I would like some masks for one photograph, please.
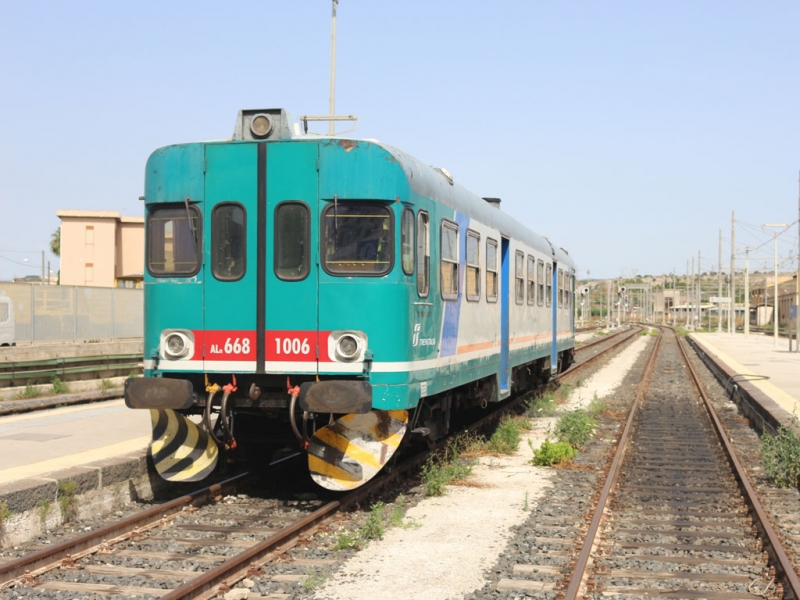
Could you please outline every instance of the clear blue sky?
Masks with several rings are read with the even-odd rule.
[[[584,276],[611,277],[686,271],[686,260],[702,252],[704,271],[717,263],[719,229],[724,231],[724,266],[730,262],[731,211],[737,211],[737,246],[768,245],[751,254],[772,259],[771,240],[757,225],[797,220],[800,159],[800,3],[787,1],[567,2],[523,1],[341,0],[338,11],[336,112],[360,116],[359,137],[376,138],[433,165],[446,167],[460,183],[480,195],[502,197],[505,211],[570,251]],[[195,1],[0,1],[0,280],[39,272],[40,253],[59,224],[58,209],[101,209],[141,216],[145,160],[154,149],[168,144],[229,137],[239,108],[286,107],[294,116],[328,112],[331,0]],[[785,269],[795,268],[787,257],[797,249],[796,226],[780,238]]]

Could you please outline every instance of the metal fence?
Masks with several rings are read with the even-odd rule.
[[[143,336],[143,289],[108,288],[12,283],[0,283],[0,294],[4,294],[12,300],[14,313],[16,344],[37,342],[107,340],[127,338],[138,338]]]

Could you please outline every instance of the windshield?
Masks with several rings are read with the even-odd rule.
[[[379,204],[344,202],[339,201],[328,206],[323,213],[323,265],[326,271],[334,275],[360,275],[371,276],[382,275],[391,271],[394,255],[393,250],[394,242],[392,213],[387,207]]]

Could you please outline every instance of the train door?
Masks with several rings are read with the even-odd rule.
[[[551,355],[550,366],[551,376],[556,374],[558,370],[558,349],[557,345],[558,329],[559,288],[558,271],[558,263],[554,261],[551,268],[548,264],[548,278],[549,286],[548,295],[551,307],[552,340],[551,345]]]
[[[319,247],[318,156],[318,144],[303,142],[268,144],[266,160],[266,241],[265,357],[267,373],[294,373],[317,374],[317,356],[328,351],[318,348],[318,299],[319,269],[318,252],[311,250]]]
[[[510,264],[509,238],[502,237],[501,244],[501,325],[500,366],[500,397],[510,394],[509,383],[509,297],[510,287],[509,282]]]
[[[257,262],[256,258],[257,236],[257,148],[255,144],[218,145],[208,144],[205,153],[205,197],[203,209],[204,248],[203,275],[204,290],[203,337],[202,343],[205,372],[253,372],[256,366],[256,298]]]

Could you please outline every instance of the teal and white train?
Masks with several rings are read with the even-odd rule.
[[[267,463],[275,452],[298,445],[307,452],[310,475],[320,485],[337,491],[357,487],[372,478],[389,460],[406,436],[437,439],[447,434],[455,411],[488,405],[557,375],[573,362],[575,265],[566,252],[501,212],[498,200],[481,198],[460,187],[446,170],[432,167],[379,142],[303,135],[282,109],[240,111],[232,140],[167,146],[154,152],[147,162],[145,191],[146,235],[144,378],[132,378],[126,383],[125,399],[130,408],[151,409],[153,424],[152,456],[160,475],[171,481],[197,481],[211,474],[221,451],[244,451],[252,464]]]

